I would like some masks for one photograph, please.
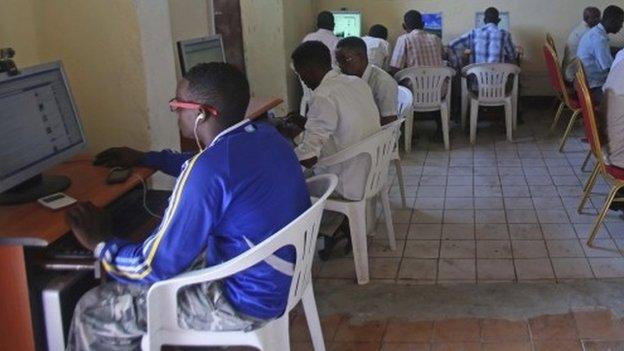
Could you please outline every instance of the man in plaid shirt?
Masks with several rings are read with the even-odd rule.
[[[485,26],[474,29],[458,38],[450,42],[449,47],[453,57],[455,65],[459,67],[461,63],[461,59],[466,50],[470,50],[470,63],[516,63],[517,52],[510,33],[497,27],[500,21],[499,12],[496,8],[492,7],[485,10],[484,19]]]
[[[424,26],[422,16],[418,11],[411,10],[404,14],[404,20],[403,27],[407,33],[398,37],[390,62],[389,74],[393,75],[401,69],[414,66],[442,66],[442,44],[440,38],[423,30]]]

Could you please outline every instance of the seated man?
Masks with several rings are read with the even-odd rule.
[[[304,130],[302,141],[295,150],[301,164],[307,168],[312,168],[320,158],[329,156],[356,143],[381,130],[378,110],[369,86],[361,78],[344,75],[332,69],[329,50],[320,42],[312,41],[303,43],[295,49],[291,56],[295,69],[304,83],[312,91],[307,118],[297,118],[298,123]],[[345,163],[322,171],[337,174],[340,179],[336,191],[346,199],[357,200],[362,199],[368,166],[368,158],[363,155]]]
[[[151,283],[167,279],[194,268],[217,265],[238,256],[277,232],[310,207],[309,195],[296,157],[288,143],[267,123],[257,123],[243,120],[249,100],[249,87],[245,76],[232,66],[224,63],[211,63],[194,66],[178,84],[176,98],[169,103],[177,113],[182,135],[193,138],[194,134],[207,148],[184,163],[176,182],[163,222],[149,237],[139,243],[116,238],[108,230],[100,212],[92,204],[80,204],[68,212],[68,220],[75,235],[81,244],[94,251],[113,280],[86,293],[76,307],[68,339],[68,350],[116,349],[139,350],[141,338],[146,330],[146,295]],[[287,303],[295,254],[294,250],[286,248],[279,250],[268,260],[225,279],[186,287],[178,293],[178,323],[184,328],[203,330],[250,330],[283,313]],[[177,162],[170,160],[169,166]]]
[[[368,59],[369,63],[383,69],[388,69],[390,53],[390,45],[387,40],[388,36],[388,32],[386,27],[380,24],[375,24],[370,28],[367,36],[362,37],[362,40],[366,43]]]
[[[605,98],[601,105],[601,109],[606,122],[601,128],[602,135],[606,136],[606,146],[605,150],[610,164],[624,169],[624,49],[618,53],[618,57],[623,57],[613,65],[603,86],[605,94]]]
[[[390,62],[390,67],[389,72],[393,75],[400,70],[404,68],[416,66],[442,66],[442,44],[440,38],[423,30],[424,26],[421,13],[415,10],[411,10],[404,14],[404,20],[403,27],[407,33],[400,36],[397,39]]]
[[[317,31],[307,34],[301,42],[314,41],[320,41],[329,49],[333,65],[335,64],[335,60],[334,53],[336,46],[339,40],[339,38],[334,35],[333,31],[335,26],[333,14],[328,11],[323,11],[318,14],[317,19]]]
[[[600,23],[586,33],[581,39],[577,52],[578,59],[583,63],[586,73],[589,86],[591,90],[593,100],[596,105],[599,105],[602,95],[602,89],[614,60],[610,50],[608,33],[618,33],[622,28],[624,20],[624,12],[621,7],[613,6],[609,6],[604,10],[602,19]]]
[[[460,67],[462,63],[462,59],[466,50],[470,50],[470,59],[469,63],[516,63],[517,59],[517,52],[510,33],[498,27],[500,21],[499,12],[496,8],[492,7],[485,10],[484,17],[484,26],[470,31],[449,43],[451,58],[456,67]]]
[[[577,57],[576,54],[580,41],[583,35],[600,22],[601,17],[601,13],[599,9],[595,7],[586,7],[583,12],[583,20],[572,31],[567,39],[566,48],[566,53],[563,58],[563,65],[565,72],[565,77],[568,82],[574,82],[577,67],[573,64]]]
[[[368,60],[366,43],[361,39],[357,37],[348,37],[339,41],[336,51],[336,59],[341,71],[345,74],[359,77],[368,83],[379,111],[380,121],[382,126],[397,120],[398,83],[391,76],[380,68],[376,66],[369,64]]]

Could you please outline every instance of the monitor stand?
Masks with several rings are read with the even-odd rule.
[[[68,188],[71,183],[70,179],[67,176],[49,175],[44,176],[38,175],[0,194],[0,206],[7,205],[11,205],[27,203],[35,201],[40,198],[55,193],[60,192]]]

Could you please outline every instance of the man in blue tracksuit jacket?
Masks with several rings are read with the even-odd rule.
[[[267,123],[243,120],[249,100],[249,87],[244,75],[230,65],[221,63],[198,64],[181,80],[170,106],[177,114],[182,134],[196,139],[207,147],[197,155],[179,154],[170,151],[143,153],[124,148],[110,149],[96,157],[96,163],[110,166],[139,164],[148,165],[175,176],[177,180],[161,223],[157,229],[142,242],[132,242],[115,237],[104,229],[99,210],[90,204],[80,204],[68,212],[68,220],[77,239],[87,248],[93,249],[109,276],[115,281],[95,288],[82,297],[75,310],[68,342],[69,350],[139,349],[140,340],[146,329],[145,297],[151,283],[170,278],[190,269],[219,264],[239,255],[278,231],[310,207],[310,200],[302,172],[293,150],[274,128]],[[210,330],[248,330],[282,314],[286,306],[295,257],[294,248],[283,248],[261,263],[221,281],[205,283],[183,289],[178,298],[178,322],[183,328]]]

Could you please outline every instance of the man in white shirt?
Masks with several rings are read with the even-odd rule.
[[[606,137],[606,146],[605,150],[611,164],[624,169],[624,49],[619,52],[617,56],[620,59],[614,63],[603,86],[604,92],[604,97],[601,106],[602,112],[606,119],[606,123],[602,129],[602,135]]]
[[[334,51],[339,40],[339,38],[335,36],[333,32],[335,24],[333,14],[328,11],[323,11],[318,14],[317,19],[317,31],[307,34],[301,42],[314,41],[319,41],[323,43],[330,51],[332,61],[332,65],[335,65]]]
[[[311,89],[312,93],[306,118],[299,119],[298,124],[304,125],[303,139],[295,150],[301,164],[307,168],[312,168],[320,158],[334,154],[380,131],[379,114],[369,87],[361,78],[344,75],[332,69],[329,49],[319,41],[309,41],[301,44],[291,55],[295,69],[306,86]],[[324,173],[330,172],[338,175],[339,181],[336,191],[346,199],[360,200],[363,196],[367,173],[370,166],[368,158],[364,155],[328,169],[317,170]]]
[[[376,24],[370,28],[367,36],[362,37],[362,39],[365,43],[367,48],[367,54],[369,63],[385,70],[389,69],[390,49],[390,43],[387,41],[388,33],[387,29],[384,25]]]
[[[348,37],[339,41],[336,50],[336,60],[343,74],[345,74],[359,77],[366,81],[372,91],[375,102],[379,111],[380,121],[382,126],[396,120],[397,116],[398,85],[394,78],[380,68],[369,63],[367,55],[367,47],[363,39],[356,37]]]
[[[563,66],[565,70],[565,79],[570,82],[574,81],[576,72],[576,65],[573,64],[577,57],[576,53],[581,39],[584,34],[599,23],[601,18],[601,13],[599,9],[595,7],[586,7],[583,12],[583,21],[574,28],[567,39],[566,48],[566,52],[563,59]]]
[[[619,64],[620,62],[624,61],[624,49],[621,49],[616,55],[616,56],[612,65],[612,68]]]

